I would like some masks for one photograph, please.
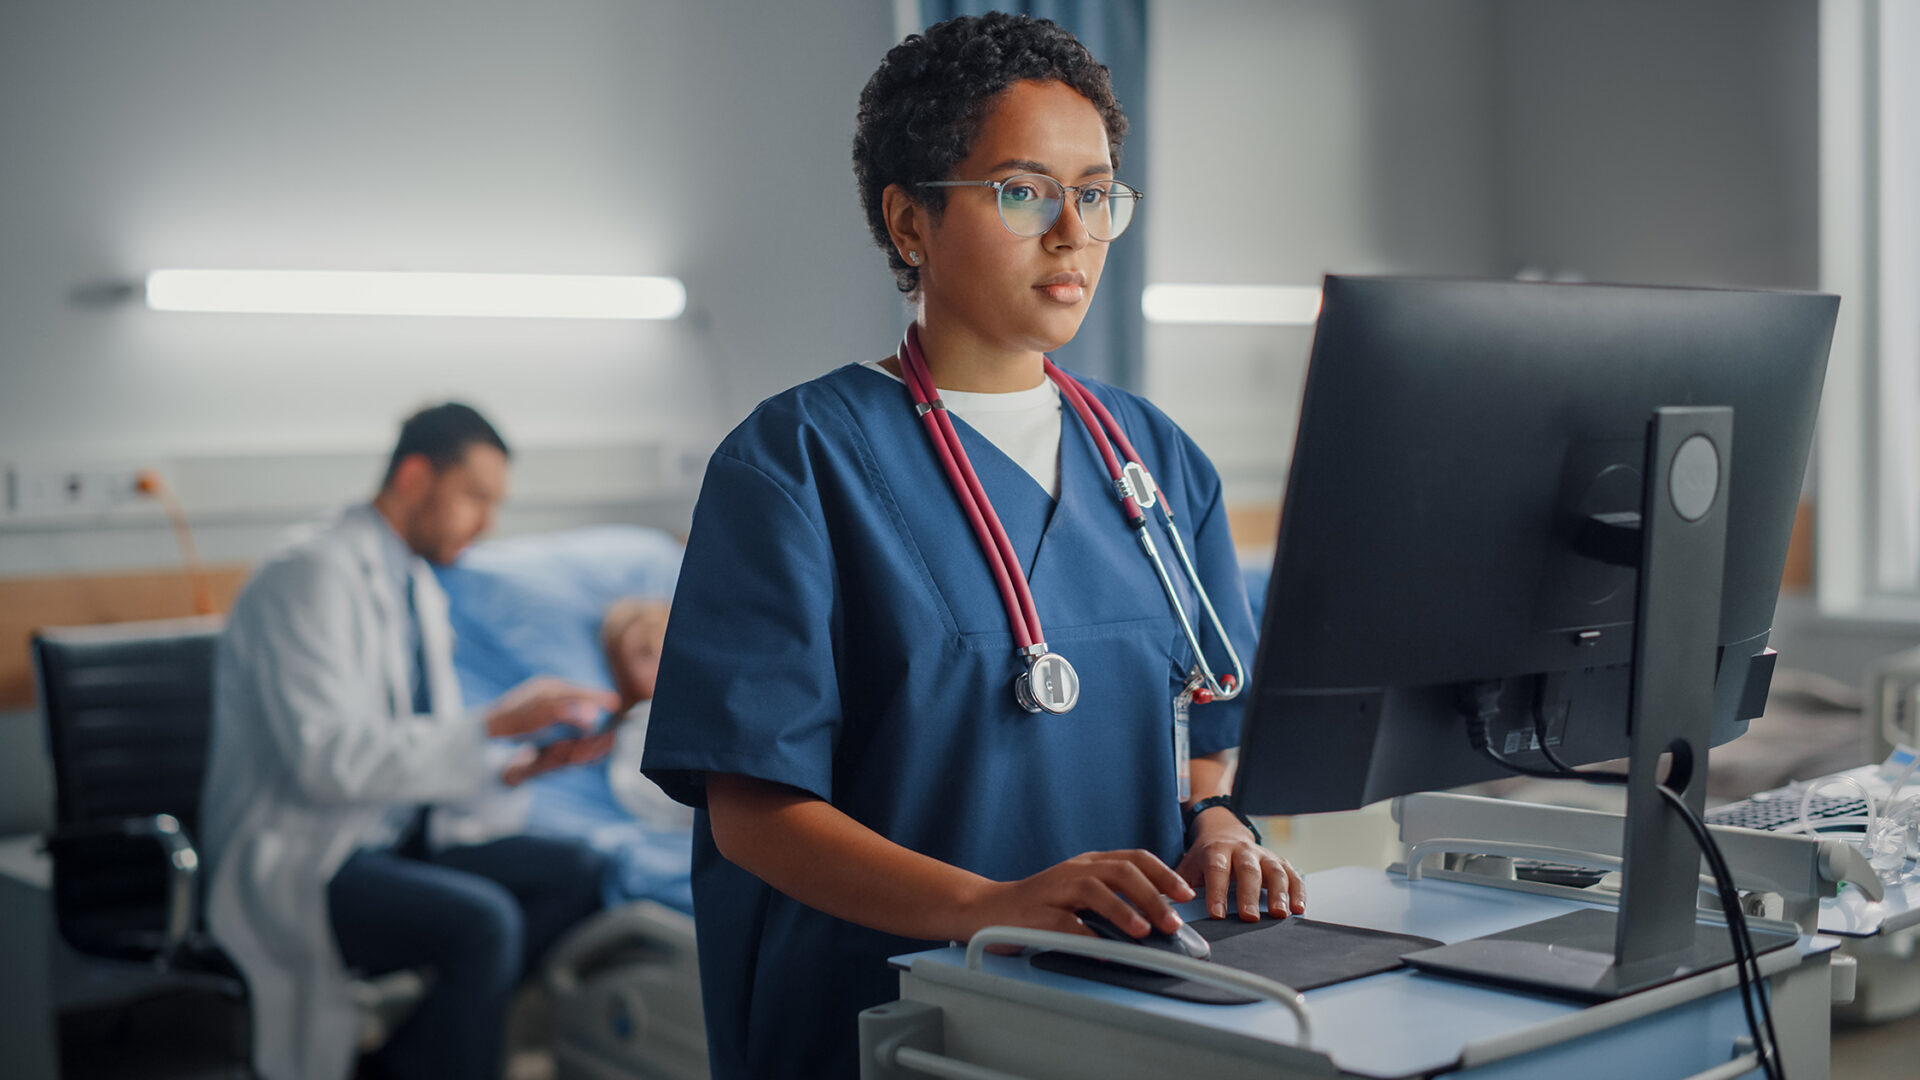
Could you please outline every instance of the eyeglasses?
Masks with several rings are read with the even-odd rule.
[[[1015,235],[1032,238],[1046,234],[1059,220],[1068,192],[1074,193],[1074,207],[1089,236],[1101,242],[1114,240],[1128,228],[1142,193],[1116,180],[1101,180],[1070,187],[1045,174],[1025,173],[1002,180],[962,180],[922,182],[921,187],[991,187],[997,192],[998,211],[1004,226]]]

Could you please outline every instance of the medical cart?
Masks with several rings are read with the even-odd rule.
[[[1196,1005],[1041,970],[1023,956],[992,954],[984,945],[1044,945],[1199,979],[1209,965],[1130,945],[1004,928],[984,932],[972,943],[898,957],[901,999],[862,1013],[862,1074],[867,1080],[1140,1077],[1360,1077],[1387,1080],[1445,1075],[1480,1080],[1545,1076],[1560,1080],[1728,1080],[1758,1074],[1732,966],[1718,968],[1598,1005],[1419,973],[1406,967],[1295,995],[1269,982],[1270,999],[1243,1005]],[[1350,867],[1308,875],[1309,913],[1319,919],[1454,943],[1588,907],[1607,908],[1607,897],[1592,890],[1424,866],[1430,856],[1450,857],[1464,865],[1532,857],[1607,869],[1618,865],[1621,827],[1618,815],[1451,795],[1417,795],[1401,800],[1397,811],[1409,861],[1384,870]],[[1851,995],[1851,963],[1833,964],[1838,939],[1818,932],[1821,902],[1843,880],[1865,893],[1871,870],[1850,845],[1809,837],[1716,829],[1748,902],[1753,926],[1797,933],[1797,945],[1760,955],[1787,1074],[1801,1080],[1827,1077],[1830,1004]],[[1197,900],[1182,907],[1183,917],[1203,917]]]

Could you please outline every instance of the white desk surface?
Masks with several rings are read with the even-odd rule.
[[[1454,1067],[1468,1046],[1511,1036],[1589,1008],[1579,1002],[1490,987],[1402,969],[1309,991],[1305,995],[1315,1026],[1315,1046],[1346,1071],[1384,1077],[1419,1075]],[[1593,905],[1558,898],[1436,879],[1409,882],[1404,875],[1359,867],[1347,867],[1308,875],[1309,917],[1454,942],[1478,937]],[[1290,1013],[1272,1002],[1227,1006],[1183,1002],[1035,969],[1022,957],[988,955],[982,959],[988,972],[1185,1021],[1279,1042],[1293,1042],[1298,1029]],[[1721,1031],[1743,1024],[1737,995],[1721,992],[1700,1003],[1712,1013],[1712,1025],[1702,1024],[1703,1013],[1689,1022],[1704,1042],[1708,1026]],[[908,968],[922,964],[965,966],[965,948],[953,946],[894,958],[895,967]],[[1836,947],[1837,938],[1801,938],[1802,955]],[[1183,916],[1204,918],[1197,901],[1181,906]]]

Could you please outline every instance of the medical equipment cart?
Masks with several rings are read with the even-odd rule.
[[[1191,1004],[1043,971],[1021,956],[990,954],[983,946],[1001,944],[1063,948],[1203,980],[1210,965],[1130,945],[999,928],[978,934],[969,949],[955,946],[899,957],[901,1000],[862,1013],[862,1075],[870,1080],[933,1076],[983,1080],[1101,1077],[1419,1077],[1680,1080],[1726,1080],[1758,1074],[1732,967],[1721,967],[1599,1005],[1428,975],[1405,968],[1300,993],[1235,972],[1214,972],[1212,980],[1270,999],[1244,1005]],[[1607,868],[1618,863],[1621,829],[1618,815],[1458,796],[1418,795],[1402,800],[1398,811],[1410,859],[1385,870],[1349,867],[1308,875],[1309,912],[1316,918],[1456,943],[1607,901],[1587,890],[1422,866],[1430,855],[1549,859]],[[1787,1073],[1800,1080],[1827,1076],[1830,1002],[1851,992],[1851,966],[1830,964],[1838,939],[1816,933],[1821,898],[1846,879],[1862,890],[1871,872],[1851,846],[1810,838],[1720,829],[1718,838],[1751,905],[1785,919],[1752,918],[1753,925],[1798,933],[1797,945],[1760,955]],[[1195,901],[1182,914],[1200,917]]]

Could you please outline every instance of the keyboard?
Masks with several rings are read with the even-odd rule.
[[[1735,802],[1707,811],[1705,817],[1708,824],[1772,831],[1798,824],[1801,818],[1801,797],[1797,795],[1774,795]],[[1820,828],[1822,820],[1867,814],[1866,801],[1858,796],[1828,795],[1814,795],[1808,815],[1815,828]],[[1836,823],[1835,828],[1859,827],[1857,822]]]

